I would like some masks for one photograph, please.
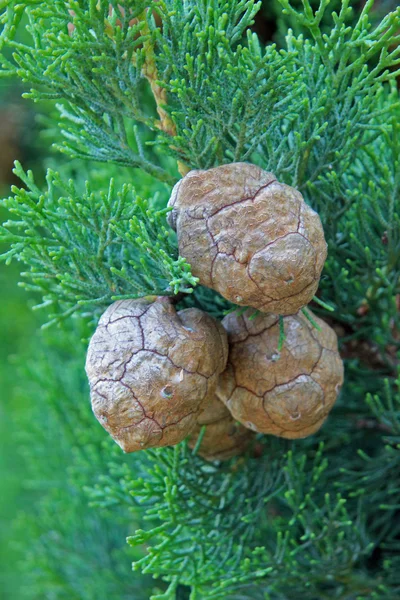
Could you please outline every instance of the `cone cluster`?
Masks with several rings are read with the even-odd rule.
[[[326,245],[320,218],[306,205],[299,191],[277,182],[275,176],[247,163],[236,163],[205,171],[192,171],[175,186],[170,202],[170,223],[177,233],[180,253],[191,263],[192,271],[204,285],[212,288],[234,303],[258,309],[260,313],[253,319],[254,310],[230,313],[221,323],[205,312],[194,308],[177,311],[169,297],[116,301],[103,315],[89,346],[86,368],[90,384],[93,411],[101,424],[125,452],[176,444],[188,437],[190,446],[207,460],[223,460],[244,452],[255,432],[293,439],[312,435],[322,426],[337,397],[343,382],[343,365],[339,355],[336,334],[325,322],[312,315],[315,325],[299,311],[315,294],[326,255]],[[279,315],[283,316],[285,337],[282,347],[278,353],[281,328]]]

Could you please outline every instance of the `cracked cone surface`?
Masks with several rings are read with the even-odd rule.
[[[320,217],[304,201],[302,195],[296,189],[278,182],[274,175],[254,165],[245,163],[233,163],[204,171],[193,170],[175,185],[169,204],[173,209],[169,215],[169,223],[177,231],[180,253],[191,265],[193,275],[199,278],[201,284],[217,291],[228,300],[236,304],[282,315],[294,314],[311,301],[318,287],[320,275],[327,256],[327,249]]]
[[[218,375],[224,370],[227,359],[227,336],[221,324],[209,315],[197,309],[189,308],[177,313],[169,298],[158,298],[153,303],[143,299],[119,301],[110,306],[102,316],[89,346],[86,364],[86,369],[90,384],[92,407],[97,419],[124,451],[131,452],[152,447],[178,444],[189,434],[196,424],[197,417],[205,403],[214,396]]]
[[[220,378],[217,393],[236,419],[252,430],[291,439],[306,437],[316,432],[322,425],[335,402],[343,382],[343,364],[338,351],[336,333],[324,322],[313,314],[313,318],[320,327],[320,332],[301,314],[284,317],[285,339],[280,356],[277,349],[279,341],[279,317],[271,314],[261,315],[249,321],[250,311],[239,316],[235,313],[228,315],[222,322],[228,333],[230,350],[227,368]]]

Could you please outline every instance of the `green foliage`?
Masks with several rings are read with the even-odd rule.
[[[345,506],[346,500],[339,495],[325,493],[328,470],[328,461],[322,457],[323,446],[318,447],[312,464],[307,464],[305,455],[291,451],[285,454],[285,442],[263,440],[262,457],[241,459],[225,467],[209,465],[198,459],[182,445],[172,449],[150,451],[140,463],[142,470],[133,477],[128,467],[115,469],[106,484],[107,494],[102,491],[104,483],[91,491],[98,506],[121,501],[121,493],[133,498],[145,515],[146,530],[140,530],[128,539],[134,548],[145,543],[148,547],[147,555],[133,565],[146,573],[161,575],[171,584],[165,593],[152,596],[155,600],[174,599],[179,582],[191,587],[190,600],[201,598],[219,599],[232,598],[290,598],[290,590],[296,589],[297,598],[340,598],[336,590],[348,591],[345,580],[370,548],[362,517],[356,514],[352,519]],[[373,583],[360,574],[358,591],[366,584],[378,588],[380,582]]]
[[[64,140],[54,136],[57,148],[73,156],[102,162],[97,168],[65,165],[48,170],[45,190],[17,165],[17,173],[25,185],[4,202],[13,218],[0,229],[0,241],[11,245],[4,254],[29,266],[27,290],[41,293],[55,320],[74,314],[94,320],[113,299],[158,294],[178,294],[182,306],[198,306],[219,317],[235,307],[213,292],[199,286],[178,251],[174,235],[165,224],[166,201],[179,168],[205,168],[236,160],[247,160],[275,172],[279,179],[299,188],[321,217],[330,250],[319,294],[335,310],[331,315],[321,302],[314,310],[330,318],[342,334],[342,350],[347,359],[344,391],[322,432],[307,440],[292,442],[259,437],[246,456],[226,463],[206,463],[183,445],[123,457],[118,449],[100,442],[106,436],[87,414],[82,351],[64,339],[62,352],[35,358],[39,371],[34,398],[48,421],[46,431],[60,437],[65,464],[72,447],[72,470],[57,473],[64,494],[47,493],[30,531],[35,543],[28,563],[34,575],[39,563],[41,576],[26,592],[27,600],[42,597],[46,584],[55,598],[141,598],[138,579],[123,570],[128,550],[113,552],[118,540],[129,534],[135,569],[164,581],[146,594],[155,599],[292,600],[393,600],[400,597],[399,486],[400,411],[397,372],[400,337],[400,149],[399,134],[400,8],[386,14],[369,0],[358,10],[347,0],[313,2],[280,0],[272,8],[279,16],[277,43],[264,46],[251,28],[261,4],[252,0],[161,0],[157,2],[92,0],[32,0],[3,2],[1,43],[14,53],[1,58],[3,73],[17,75],[32,88],[27,96],[57,104],[58,116],[49,118],[51,136],[57,127]],[[79,513],[83,515],[78,535],[83,561],[72,560],[74,546],[69,536]],[[34,455],[31,467],[41,465],[33,481],[53,481],[42,457]],[[24,44],[15,36],[22,13],[32,40]],[[96,509],[89,513],[82,492],[85,486]],[[105,552],[94,559],[93,539],[99,527],[98,546]],[[56,522],[57,537],[42,534]],[[29,366],[27,376],[34,380],[36,367]],[[73,366],[63,353],[75,355]],[[66,512],[62,524],[54,514]],[[66,508],[64,496],[75,499]],[[50,448],[45,438],[38,447]]]
[[[10,40],[18,67],[5,60],[4,70],[14,72],[33,85],[30,97],[61,100],[59,106],[65,140],[57,145],[77,156],[140,167],[161,180],[174,181],[174,175],[159,173],[156,159],[170,169],[170,162],[160,158],[160,149],[194,168],[203,168],[233,160],[249,160],[275,172],[279,178],[301,189],[309,203],[321,214],[330,251],[322,294],[334,302],[338,318],[353,325],[359,323],[357,310],[368,301],[369,313],[361,323],[361,332],[383,345],[394,342],[386,323],[398,317],[394,297],[399,293],[398,224],[393,206],[398,194],[396,185],[390,185],[391,211],[386,204],[388,193],[374,193],[375,205],[364,219],[366,191],[373,177],[376,190],[383,190],[375,164],[386,182],[385,172],[396,173],[397,136],[394,132],[398,91],[388,94],[383,83],[396,77],[400,54],[397,32],[400,25],[399,9],[378,20],[370,1],[357,17],[347,1],[335,6],[337,13],[328,13],[326,0],[314,11],[306,1],[304,12],[296,10],[287,0],[281,2],[285,12],[307,35],[288,33],[283,49],[270,44],[263,49],[256,35],[248,30],[260,5],[252,1],[230,2],[184,2],[169,0],[153,5],[163,24],[160,29],[149,12],[144,23],[143,3],[128,2],[124,13],[118,3],[102,2],[88,6],[78,2],[40,2],[26,8],[34,47]],[[177,134],[173,136],[159,130],[143,73],[148,45],[155,45],[159,83],[167,93],[169,114]],[[370,226],[377,209],[387,216]],[[123,273],[128,289],[135,284],[129,273]],[[382,248],[382,237],[390,230],[388,246]],[[86,299],[96,299],[105,294],[104,288]],[[72,36],[68,32],[68,24],[76,24]],[[375,261],[371,253],[380,249],[380,257]],[[144,144],[154,148],[146,151],[150,158],[145,158]],[[14,3],[17,14],[22,3]],[[355,233],[354,228],[362,227],[364,232]]]
[[[112,442],[104,439],[101,427],[93,419],[88,398],[88,388],[83,368],[85,348],[76,338],[87,335],[86,328],[81,328],[41,338],[38,334],[20,355],[18,369],[18,386],[14,386],[13,403],[23,402],[24,410],[16,418],[16,429],[14,447],[19,446],[24,465],[22,486],[26,505],[20,507],[13,533],[13,545],[21,563],[21,581],[16,596],[20,600],[38,600],[44,597],[54,600],[105,600],[110,598],[146,600],[151,588],[146,591],[146,579],[136,583],[131,574],[131,561],[138,555],[128,549],[125,543],[126,532],[135,524],[127,525],[130,517],[126,506],[114,507],[112,511],[102,510],[95,512],[89,508],[83,487],[107,471],[110,457],[113,453]],[[114,461],[127,463],[120,452]]]
[[[400,589],[396,568],[397,532],[391,517],[399,504],[398,469],[398,438],[400,409],[398,393],[392,396],[387,386],[385,402],[376,397],[367,400],[376,429],[369,427],[368,434],[383,435],[378,425],[383,424],[387,446],[371,460],[363,452],[355,453],[350,437],[347,442],[355,471],[341,470],[331,446],[329,463],[323,447],[314,438],[295,443],[260,437],[247,456],[224,464],[207,464],[184,445],[125,456],[106,436],[91,414],[83,369],[84,347],[75,340],[88,334],[82,329],[50,336],[45,342],[36,337],[24,352],[16,396],[24,398],[29,387],[30,404],[17,422],[21,433],[17,440],[28,468],[23,484],[34,510],[20,512],[15,531],[16,537],[29,538],[29,549],[19,548],[24,557],[22,599],[40,599],[44,589],[56,600],[101,598],[178,599],[178,585],[190,586],[191,598],[289,600],[295,588],[299,600],[338,598],[395,598]],[[382,569],[371,576],[365,570],[365,560],[374,545],[382,545]],[[136,579],[128,567],[130,561],[145,574],[160,577],[167,582],[167,589],[160,583],[152,589],[146,578]],[[326,437],[338,449],[343,443],[335,433],[339,418],[333,416]],[[379,506],[372,498],[378,488],[388,505]],[[123,549],[126,534],[133,549]],[[334,491],[333,480],[342,488],[342,495]],[[364,496],[366,505],[351,497]],[[364,461],[371,463],[361,476]],[[351,423],[347,422],[347,431],[351,435]],[[88,498],[94,508],[87,507]]]
[[[250,24],[260,4],[253,1],[199,3],[170,0],[159,3],[158,10],[163,18],[163,29],[157,38],[157,46],[160,51],[157,60],[160,75],[168,92],[169,110],[177,131],[173,144],[177,157],[193,168],[208,168],[222,162],[253,160],[259,155],[257,151],[270,135],[271,126],[279,126],[287,115],[297,109],[301,86],[295,85],[296,74],[290,68],[293,58],[286,51],[279,52],[273,45],[263,49],[256,36],[248,31],[246,47],[239,44],[246,29]],[[168,146],[172,143],[165,137],[164,144]]]
[[[0,469],[3,480],[2,492],[0,498],[0,526],[2,542],[0,549],[0,595],[5,598],[15,598],[16,581],[15,572],[15,562],[19,558],[14,546],[10,541],[15,539],[12,523],[16,508],[23,508],[25,503],[26,499],[20,492],[20,483],[24,475],[21,456],[15,450],[15,434],[17,429],[14,416],[24,411],[29,402],[26,397],[16,397],[12,392],[15,382],[15,371],[10,366],[9,357],[21,353],[26,345],[26,337],[33,334],[37,326],[31,312],[26,304],[27,299],[25,293],[17,288],[16,284],[19,273],[16,268],[10,268],[0,267],[0,297],[2,309],[0,313],[0,379],[1,383],[0,430]]]
[[[357,467],[341,469],[346,477],[343,487],[347,488],[351,497],[363,499],[363,513],[367,514],[376,540],[386,540],[383,546],[390,546],[400,547],[398,541],[394,542],[399,536],[400,530],[398,524],[389,519],[387,513],[392,513],[394,517],[400,506],[400,378],[393,383],[386,379],[383,383],[383,399],[377,394],[368,394],[366,400],[371,413],[371,419],[365,423],[366,427],[375,428],[380,434],[383,442],[378,451],[371,456],[360,450],[356,461]]]
[[[2,18],[6,23],[17,22],[24,11],[29,21],[28,28],[32,38],[32,47],[13,40],[14,26],[7,25],[4,35],[9,37],[9,45],[13,49],[17,67],[4,57],[2,61],[3,74],[16,74],[24,81],[35,85],[28,96],[34,99],[60,100],[61,117],[67,120],[64,132],[67,140],[63,148],[72,155],[134,167],[139,167],[164,181],[174,182],[174,177],[145,156],[139,137],[135,133],[132,119],[153,129],[157,129],[156,120],[148,110],[149,97],[144,95],[142,88],[143,77],[141,72],[145,59],[143,44],[150,36],[140,34],[144,23],[130,24],[131,20],[139,15],[148,3],[141,1],[127,1],[125,14],[121,12],[120,4],[115,1],[85,2],[56,0],[52,2],[11,2]],[[67,30],[71,24],[75,27],[73,33]],[[109,4],[114,8],[110,15]],[[14,11],[12,21],[9,11]]]
[[[334,191],[333,196],[338,199],[338,210],[335,222],[331,222],[336,243],[326,265],[327,278],[323,283],[324,294],[336,303],[336,308],[346,322],[353,324],[357,328],[358,336],[373,340],[383,348],[389,345],[395,349],[400,347],[397,333],[400,324],[397,297],[400,291],[399,277],[400,273],[400,170],[399,159],[400,153],[398,112],[386,123],[387,131],[361,152],[341,180],[334,173],[331,177],[331,187]]]
[[[132,185],[126,184],[117,192],[112,179],[107,191],[93,191],[89,181],[81,191],[72,180],[64,181],[58,173],[48,169],[46,180],[48,189],[43,193],[36,185],[32,173],[25,174],[18,163],[15,171],[27,188],[12,188],[15,195],[4,202],[15,219],[5,223],[0,230],[2,241],[11,244],[11,248],[3,255],[3,259],[10,260],[15,257],[30,267],[30,271],[24,274],[30,281],[23,286],[28,290],[42,294],[45,307],[51,307],[53,320],[63,319],[78,311],[87,316],[99,315],[113,300],[129,297],[139,297],[149,295],[172,295],[181,292],[190,293],[197,280],[191,275],[189,265],[179,256],[175,237],[164,221],[167,209],[156,210],[151,207],[151,203],[136,196]]]
[[[369,19],[372,2],[367,3],[354,28],[347,26],[352,14],[348,1],[344,2],[338,15],[332,14],[334,25],[329,35],[323,35],[318,27],[329,2],[323,1],[315,15],[308,4],[304,13],[294,13],[303,27],[309,30],[311,40],[289,33],[286,42],[287,48],[279,51],[272,45],[262,49],[255,36],[250,36],[246,47],[236,45],[249,21],[254,13],[253,2],[236,3],[228,15],[240,24],[233,27],[225,8],[232,3],[209,3],[207,11],[193,2],[181,3],[176,0],[160,3],[160,11],[167,26],[163,27],[158,60],[169,95],[170,110],[178,132],[173,145],[182,150],[181,158],[194,168],[205,168],[222,161],[249,160],[275,172],[278,176],[301,188],[313,182],[327,169],[331,170],[345,158],[349,159],[356,148],[365,142],[365,133],[378,129],[372,120],[377,112],[377,97],[383,92],[381,82],[396,76],[396,71],[388,72],[389,68],[399,64],[400,58],[396,35],[400,22],[399,9],[388,15],[372,31]],[[290,3],[281,1],[285,10],[293,13]],[[369,64],[377,54],[379,58],[375,65]],[[240,14],[247,10],[241,22],[235,6]]]

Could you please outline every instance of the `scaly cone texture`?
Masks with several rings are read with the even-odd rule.
[[[180,253],[191,265],[192,272],[204,286],[210,287],[235,304],[254,307],[262,311],[285,315],[297,313],[299,309],[310,302],[318,287],[320,275],[327,256],[327,248],[319,216],[305,203],[301,194],[292,187],[279,183],[273,174],[247,163],[234,163],[203,171],[192,171],[175,186],[169,204],[173,209],[169,215],[169,223],[177,231]]]
[[[279,340],[279,317],[271,314],[261,315],[251,321],[246,313],[242,316],[232,313],[223,320],[223,324],[228,333],[230,351],[227,369],[220,378],[217,395],[227,405],[234,418],[255,431],[291,439],[308,437],[320,428],[334,404],[343,382],[343,364],[338,351],[336,334],[325,322],[313,316],[321,330],[319,332],[302,314],[284,317],[285,339],[281,354],[277,351]]]
[[[207,460],[227,460],[235,456],[242,454],[246,449],[253,436],[252,432],[236,422],[227,408],[215,395],[207,404],[197,418],[197,424],[189,439],[189,447],[194,448],[204,425],[206,428],[198,450],[198,454]]]
[[[189,434],[196,424],[196,420],[205,403],[214,395],[218,377],[225,367],[227,359],[227,336],[221,324],[209,315],[197,309],[191,308],[177,313],[169,298],[159,298],[154,301],[140,300],[119,301],[110,306],[102,316],[89,346],[86,364],[86,369],[90,384],[92,406],[95,416],[125,452],[132,452],[147,448],[177,444]]]

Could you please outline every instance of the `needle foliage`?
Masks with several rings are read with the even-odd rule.
[[[26,97],[47,107],[46,128],[58,152],[44,178],[15,165],[21,183],[3,203],[10,216],[0,229],[4,260],[22,262],[24,287],[41,300],[49,323],[63,320],[68,336],[36,340],[43,350],[21,377],[22,394],[36,379],[31,418],[46,414],[48,428],[63,439],[63,455],[57,454],[58,467],[72,465],[63,481],[66,492],[58,497],[41,468],[45,459],[35,459],[31,481],[44,483],[37,519],[23,513],[18,526],[29,527],[32,541],[27,570],[31,584],[25,588],[25,599],[151,598],[155,600],[325,600],[394,600],[400,597],[400,394],[399,390],[400,300],[400,8],[368,0],[361,4],[347,0],[279,0],[264,3],[253,0],[34,0],[1,2],[1,75],[19,77],[26,86]],[[347,369],[344,389],[326,425],[317,435],[302,441],[291,442],[260,436],[246,456],[223,463],[206,463],[185,445],[126,456],[111,445],[89,414],[87,388],[83,376],[84,350],[77,340],[88,338],[101,312],[115,299],[156,295],[178,295],[182,305],[197,305],[220,317],[231,307],[216,294],[199,286],[184,258],[179,257],[176,240],[166,221],[166,205],[172,185],[189,169],[210,167],[234,161],[249,161],[275,173],[280,180],[297,187],[322,218],[329,252],[318,295],[335,310],[331,314],[320,303],[312,309],[326,317],[339,332]],[[274,41],[256,34],[261,10],[274,17]],[[54,513],[54,505],[68,508],[61,522]],[[78,536],[82,560],[77,561],[74,536]],[[30,37],[26,42],[18,34],[24,26]],[[125,551],[120,544],[122,537],[129,537]],[[44,438],[41,449],[52,443]]]

